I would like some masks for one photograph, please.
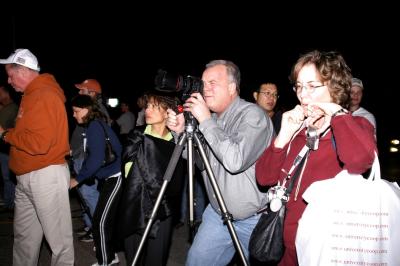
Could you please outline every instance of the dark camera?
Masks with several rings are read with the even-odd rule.
[[[176,76],[172,75],[163,70],[159,69],[155,81],[156,89],[160,91],[171,92],[178,92],[182,94],[182,101],[186,101],[190,96],[193,92],[198,92],[202,94],[203,90],[203,82],[201,78],[190,76],[191,75],[185,76],[178,75]]]

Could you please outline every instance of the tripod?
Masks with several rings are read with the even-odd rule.
[[[207,157],[202,143],[199,137],[198,132],[196,129],[196,122],[190,113],[185,113],[186,122],[185,125],[185,130],[179,139],[176,145],[163,177],[163,182],[152,211],[144,232],[133,260],[132,266],[136,265],[137,262],[145,241],[150,230],[153,222],[157,216],[157,212],[168,184],[171,179],[186,143],[187,143],[189,184],[189,201],[190,209],[189,214],[190,224],[192,227],[194,222],[193,207],[193,138],[195,141],[201,158],[204,165],[222,213],[222,219],[227,226],[235,247],[242,261],[244,266],[248,265],[236,233],[232,223],[233,217],[228,211],[219,188]]]

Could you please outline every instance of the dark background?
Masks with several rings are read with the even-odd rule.
[[[301,11],[295,6],[275,10],[264,7],[239,7],[236,12],[222,9],[214,10],[213,6],[199,10],[192,8],[183,8],[174,11],[166,5],[154,4],[155,8],[126,10],[122,6],[110,5],[108,13],[94,15],[94,11],[73,11],[67,16],[60,15],[29,17],[15,15],[1,18],[1,33],[0,58],[7,58],[15,48],[28,48],[37,56],[43,72],[54,74],[69,99],[78,92],[74,85],[88,78],[96,78],[102,85],[105,96],[128,99],[133,105],[141,92],[154,88],[154,77],[160,67],[172,74],[200,76],[206,63],[214,59],[230,59],[238,65],[242,73],[241,96],[252,101],[251,93],[264,81],[277,82],[281,96],[278,102],[286,108],[292,108],[297,102],[288,79],[292,66],[300,55],[314,49],[327,51],[334,50],[341,52],[352,70],[354,76],[362,79],[365,89],[362,105],[376,116],[377,122],[378,142],[382,156],[386,156],[388,138],[398,137],[399,75],[399,18],[394,9],[387,5],[364,7],[351,10],[346,6],[330,6]],[[0,70],[2,81],[6,79],[5,70]],[[370,11],[362,10],[368,7]]]

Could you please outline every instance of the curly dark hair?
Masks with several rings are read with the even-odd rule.
[[[155,102],[153,103],[159,106],[163,109],[166,110],[169,108],[173,109],[180,102],[178,98],[176,97],[175,97],[164,95],[161,93],[153,92],[149,92],[145,94],[144,93],[143,98],[145,103],[145,107],[151,101]]]
[[[334,51],[328,52],[321,52],[317,50],[314,50],[300,57],[292,69],[290,79],[292,83],[296,82],[300,70],[306,65],[310,64],[315,65],[320,77],[322,83],[328,87],[331,96],[334,102],[345,108],[348,108],[350,100],[351,84],[351,70],[346,63],[343,57],[340,53]]]

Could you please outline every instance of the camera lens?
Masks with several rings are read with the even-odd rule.
[[[267,200],[269,203],[269,207],[271,211],[275,212],[279,211],[283,204],[283,201],[287,202],[288,201],[288,197],[286,194],[286,188],[282,186],[274,186],[269,189],[267,193]]]
[[[276,212],[279,211],[282,206],[282,200],[279,198],[275,198],[271,200],[270,205],[270,209],[272,212]]]

